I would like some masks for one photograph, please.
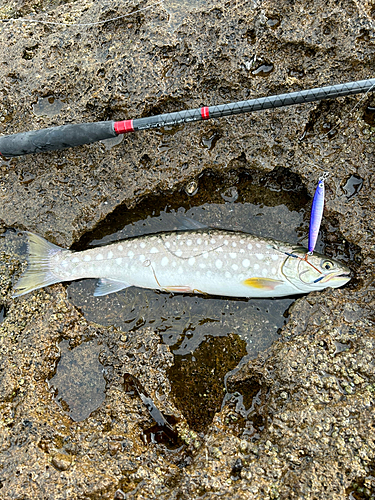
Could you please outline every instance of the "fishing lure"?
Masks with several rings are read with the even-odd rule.
[[[325,190],[324,181],[328,178],[328,174],[326,171],[319,179],[318,185],[315,192],[312,205],[311,211],[309,231],[308,246],[308,255],[312,255],[315,248],[319,232],[323,214],[324,204]]]

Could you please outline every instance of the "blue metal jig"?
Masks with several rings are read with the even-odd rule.
[[[311,211],[309,231],[308,246],[308,253],[311,255],[314,251],[318,236],[322,218],[323,214],[325,189],[324,182],[328,177],[328,173],[326,172],[320,178],[314,196]]]

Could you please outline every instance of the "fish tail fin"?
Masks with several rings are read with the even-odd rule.
[[[43,238],[33,233],[27,232],[28,240],[28,267],[24,273],[21,276],[14,288],[13,297],[18,297],[40,288],[62,281],[62,278],[52,272],[51,267],[51,258],[59,252],[68,252],[68,250],[63,249],[60,247],[49,242]]]

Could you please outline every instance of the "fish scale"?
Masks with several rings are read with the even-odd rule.
[[[216,229],[196,229],[183,231],[174,231],[141,236],[80,252],[72,252],[53,245],[39,236],[29,233],[29,267],[16,286],[16,296],[53,283],[88,278],[100,278],[95,292],[97,296],[118,291],[129,286],[135,286],[173,292],[201,293],[237,297],[273,297],[290,295],[324,288],[340,286],[349,280],[349,270],[337,262],[316,253],[307,260],[300,256],[308,251],[302,247],[297,248],[285,243],[241,232]],[[323,262],[329,262],[329,270],[322,267]]]

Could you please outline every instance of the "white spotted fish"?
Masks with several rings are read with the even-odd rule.
[[[308,256],[305,248],[241,232],[206,228],[190,230],[166,232],[129,238],[109,245],[78,252],[63,249],[32,233],[28,233],[29,249],[28,267],[15,286],[13,297],[21,296],[33,290],[60,282],[91,278],[100,278],[94,294],[100,296],[119,291],[130,286],[154,289],[168,292],[195,293],[235,297],[278,297],[306,293],[330,287],[340,287],[350,280],[349,269],[337,261],[317,253]]]

